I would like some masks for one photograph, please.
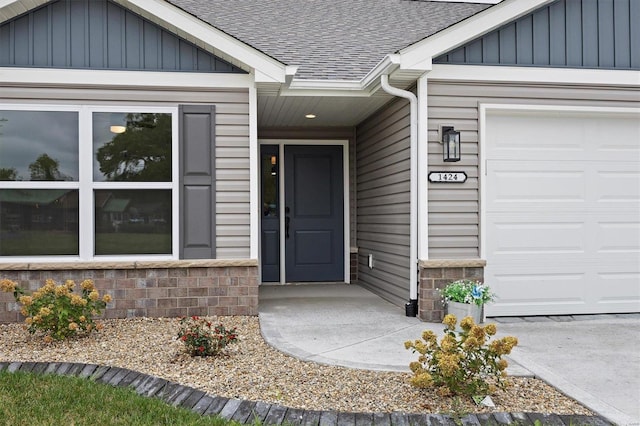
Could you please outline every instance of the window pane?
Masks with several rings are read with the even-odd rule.
[[[78,145],[79,141],[78,118],[78,112],[23,111],[11,110],[0,110],[0,181],[14,180],[35,181],[78,181]]]
[[[95,255],[132,254],[170,254],[172,246],[171,219],[171,190],[95,190]]]
[[[263,216],[277,217],[279,212],[278,203],[278,179],[277,175],[278,171],[278,166],[277,155],[274,153],[263,153],[262,158],[262,192]]]
[[[94,181],[155,182],[166,182],[171,181],[171,153],[172,143],[171,114],[165,113],[93,113]]]
[[[78,255],[79,240],[78,221],[78,191],[65,189],[48,189],[44,190],[0,189],[0,256],[65,255]]]

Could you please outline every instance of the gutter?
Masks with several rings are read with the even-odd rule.
[[[380,80],[382,89],[386,92],[391,95],[408,99],[410,103],[410,253],[409,257],[410,269],[410,281],[409,300],[405,306],[406,316],[413,317],[417,316],[418,306],[418,297],[417,285],[418,275],[417,252],[417,220],[418,198],[417,188],[418,178],[417,162],[418,152],[417,134],[418,126],[418,100],[414,93],[391,86],[388,81],[388,74],[382,74]]]

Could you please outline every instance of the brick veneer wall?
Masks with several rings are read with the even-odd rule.
[[[68,279],[75,280],[77,284],[85,279],[92,279],[100,294],[110,294],[113,300],[108,304],[104,314],[104,318],[122,318],[138,316],[159,317],[222,315],[258,315],[258,262],[253,260],[185,260],[185,261],[85,263],[31,264],[0,264],[0,279],[7,278],[18,282],[20,286],[31,291],[39,289],[49,277],[61,283]],[[19,307],[11,294],[0,292],[0,323],[21,321]]]
[[[350,254],[350,283],[353,284],[357,283],[358,279],[358,254],[357,250],[353,250]]]
[[[419,262],[419,283],[418,306],[418,316],[422,321],[435,322],[440,322],[444,316],[444,307],[442,304],[440,294],[438,290],[444,288],[449,282],[461,279],[484,280],[484,269],[487,261],[476,259],[470,260],[431,260]]]

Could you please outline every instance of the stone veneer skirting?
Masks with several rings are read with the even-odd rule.
[[[476,259],[464,260],[460,259],[450,260],[438,259],[436,260],[421,260],[419,263],[419,283],[418,306],[418,316],[422,321],[433,322],[439,322],[443,319],[444,313],[444,307],[441,301],[439,290],[445,287],[449,282],[461,279],[484,280],[484,268],[486,265],[486,260]]]
[[[104,318],[149,317],[161,317],[221,315],[258,315],[258,260],[178,260],[173,261],[111,262],[44,263],[14,263],[0,264],[0,279],[10,279],[18,282],[22,288],[33,291],[41,287],[46,279],[53,279],[61,283],[68,279],[74,280],[78,283],[85,279],[92,279],[100,294],[110,294],[112,299],[104,313]],[[21,321],[18,305],[11,294],[0,292],[0,323]]]

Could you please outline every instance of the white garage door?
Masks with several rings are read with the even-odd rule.
[[[561,110],[493,109],[488,107],[485,111],[483,142],[486,173],[483,184],[484,208],[483,249],[487,262],[484,279],[498,294],[498,300],[487,308],[487,315],[530,315],[640,312],[640,112],[627,110],[598,111],[586,109],[578,111]]]

